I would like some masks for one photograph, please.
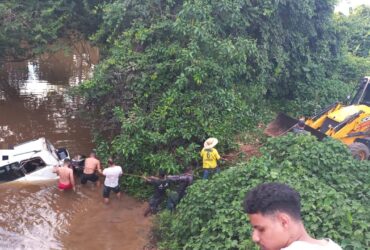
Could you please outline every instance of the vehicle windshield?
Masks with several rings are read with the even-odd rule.
[[[356,94],[351,103],[355,105],[358,104],[370,105],[370,89],[369,85],[368,80],[367,78],[364,78],[360,80],[359,87]]]
[[[46,146],[48,151],[57,159],[58,159],[58,157],[56,153],[56,151],[53,145],[47,140],[46,141]]]

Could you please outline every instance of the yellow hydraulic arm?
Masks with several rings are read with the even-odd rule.
[[[343,105],[340,103],[334,103],[334,104],[330,106],[315,116],[312,117],[307,119],[305,123],[307,125],[317,130],[321,127],[323,123],[326,119],[329,114],[340,109]]]

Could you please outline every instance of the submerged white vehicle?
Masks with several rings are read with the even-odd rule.
[[[15,146],[11,149],[0,150],[0,182],[19,181],[37,181],[57,179],[58,177],[53,171],[54,166],[62,164],[63,160],[69,157],[69,153],[65,148],[57,149],[47,140],[43,137],[38,139],[33,140],[22,143]]]

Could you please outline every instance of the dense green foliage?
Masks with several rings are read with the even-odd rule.
[[[368,10],[364,8],[348,18],[338,15],[333,23],[332,12],[335,1],[327,0],[303,1],[232,1],[228,0],[213,2],[195,0],[187,1],[132,1],[124,0],[104,1],[88,0],[82,1],[64,0],[39,2],[11,0],[0,4],[0,30],[1,56],[6,57],[21,57],[44,49],[46,44],[73,31],[92,36],[95,42],[101,46],[104,57],[92,80],[81,86],[79,93],[85,96],[87,115],[92,124],[99,153],[103,158],[112,153],[127,163],[125,167],[134,172],[154,172],[160,167],[175,172],[197,160],[199,148],[206,137],[215,136],[222,142],[219,146],[222,152],[233,147],[235,135],[254,127],[258,122],[266,120],[272,108],[308,115],[335,101],[340,100],[351,91],[352,86],[343,82],[351,82],[363,73],[367,64],[363,63],[369,57],[363,57],[367,47],[366,38],[367,22],[363,20]],[[355,26],[358,32],[354,32],[350,27]],[[352,53],[345,53],[347,47]]]
[[[137,173],[153,173],[160,167],[174,173],[198,160],[198,152],[204,140],[210,135],[221,139],[218,147],[222,153],[234,146],[235,136],[266,120],[271,111],[282,110],[295,114],[311,115],[332,102],[342,100],[350,92],[358,78],[369,72],[369,8],[362,7],[354,11],[349,17],[332,13],[335,0],[221,0],[217,1],[189,0],[136,1],[126,0],[69,0],[35,1],[10,0],[0,2],[0,63],[6,59],[21,59],[44,50],[49,43],[68,34],[91,35],[92,40],[101,47],[103,58],[92,79],[79,87],[77,93],[85,97],[86,103],[84,113],[92,126],[99,156],[105,159],[112,153],[122,163],[126,171]],[[247,190],[259,183],[267,181],[281,181],[292,185],[302,194],[304,218],[309,231],[316,237],[329,237],[339,242],[346,249],[365,249],[369,244],[369,216],[366,210],[369,206],[369,174],[367,162],[354,162],[344,146],[332,139],[319,144],[313,137],[297,137],[289,136],[270,140],[263,150],[263,156],[229,169],[210,181],[199,181],[194,184],[174,215],[162,213],[158,227],[161,247],[165,249],[254,249],[249,237],[250,229],[241,208],[241,202]],[[143,185],[138,178],[127,177],[123,183],[128,189]]]
[[[0,2],[0,60],[23,58],[41,51],[53,40],[75,32],[89,36],[101,47],[104,56],[92,80],[82,85],[78,92],[86,98],[86,116],[92,123],[99,155],[104,159],[111,153],[123,161],[126,169],[131,172],[155,172],[160,166],[173,173],[198,160],[198,152],[205,137],[214,136],[220,139],[219,149],[222,153],[234,147],[234,136],[254,127],[258,122],[270,119],[271,110],[282,110],[297,114],[310,115],[330,103],[341,99],[352,91],[351,83],[367,72],[369,67],[368,19],[369,8],[363,7],[356,10],[348,17],[341,15],[333,15],[334,0],[296,1],[265,0],[261,1],[202,1],[198,0],[182,1],[138,1],[120,0],[104,1],[88,0],[26,1],[12,0]],[[136,179],[125,182],[130,187],[142,184]]]
[[[96,30],[99,19],[92,8],[99,2],[95,0],[84,1],[64,0],[42,1],[26,0],[28,1],[16,0],[1,1],[0,6],[0,63],[5,60],[21,60],[45,50],[47,45],[59,38],[66,37],[73,31],[78,31],[79,35],[84,34],[89,35]]]
[[[104,44],[106,59],[101,62],[92,80],[80,87],[80,92],[86,97],[86,108],[89,112],[99,144],[104,145],[103,156],[112,153],[126,162],[126,166],[130,171],[143,172],[154,172],[160,167],[174,173],[199,158],[197,153],[204,139],[212,135],[220,139],[219,149],[223,152],[233,146],[234,136],[254,126],[265,118],[269,110],[268,102],[273,102],[275,106],[308,114],[348,94],[348,86],[336,78],[331,79],[334,63],[342,49],[331,19],[334,1],[321,0],[311,1],[229,1],[139,1],[117,0],[102,4],[103,21],[94,37],[96,42]]]
[[[347,41],[348,52],[356,56],[365,58],[370,56],[370,36],[369,32],[370,28],[370,7],[363,5],[353,10],[349,16],[337,15],[336,19],[342,29],[343,36]]]
[[[263,150],[263,157],[255,158],[248,162],[239,164],[223,172],[211,180],[199,180],[189,188],[187,195],[179,205],[176,213],[172,215],[166,212],[162,213],[157,230],[161,240],[159,244],[163,249],[254,249],[250,237],[252,231],[242,208],[242,201],[247,191],[259,183],[276,181],[289,184],[299,191],[301,195],[303,216],[306,227],[311,234],[318,238],[329,237],[336,241],[345,249],[366,249],[370,242],[370,217],[368,212],[370,183],[369,162],[358,162],[352,158],[347,148],[337,141],[330,139],[320,143],[312,136],[298,136],[291,134],[286,136],[269,140]]]
[[[335,20],[340,38],[344,43],[343,54],[344,58],[340,62],[338,69],[338,76],[345,81],[350,81],[364,75],[370,75],[370,7],[361,6],[356,9],[348,16],[340,15],[336,15],[334,19]]]
[[[288,102],[285,98],[277,104],[278,108],[297,115],[303,114],[309,116],[316,112],[321,110],[325,105],[338,101],[345,101],[344,97],[353,93],[355,87],[359,79],[363,76],[370,74],[370,58],[369,53],[370,49],[369,45],[370,17],[369,13],[370,8],[366,6],[361,6],[356,9],[348,16],[336,13],[333,17],[332,30],[331,37],[326,37],[331,40],[330,50],[336,52],[336,57],[325,57],[325,70],[317,65],[313,64],[311,68],[307,68],[307,78],[303,81],[297,81],[296,98]]]

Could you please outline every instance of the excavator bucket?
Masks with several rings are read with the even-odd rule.
[[[297,125],[298,121],[298,119],[293,118],[283,113],[279,113],[275,119],[275,120],[268,124],[268,125],[264,131],[264,133],[270,136],[274,137],[283,135],[291,131]],[[320,140],[324,139],[327,135],[307,125],[306,124],[304,130],[309,132]]]
[[[275,119],[271,122],[268,125],[264,131],[264,133],[270,136],[274,137],[283,135],[291,130],[298,122],[298,120],[291,117],[283,113],[279,113]]]

